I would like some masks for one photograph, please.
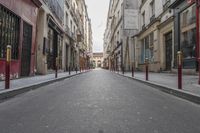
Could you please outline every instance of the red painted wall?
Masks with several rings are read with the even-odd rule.
[[[30,71],[31,69],[30,75],[33,75],[34,73],[35,56],[36,40],[36,24],[37,20],[38,8],[32,1],[33,0],[1,0],[0,3],[7,8],[17,15],[21,18],[20,30],[19,49],[19,56],[18,60],[12,61],[11,64],[11,75],[15,77],[13,78],[16,78],[16,75],[20,75],[21,67],[21,53],[22,49],[23,33],[23,21],[27,22],[28,24],[32,25],[32,43],[31,62]],[[5,63],[4,59],[0,59],[0,78],[1,80],[4,74],[5,68],[4,62]]]

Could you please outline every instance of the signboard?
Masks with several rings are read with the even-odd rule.
[[[138,28],[138,24],[139,26],[138,21],[138,10],[132,9],[125,9],[124,12],[124,29],[127,30],[137,30]]]

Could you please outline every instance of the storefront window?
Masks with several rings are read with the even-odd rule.
[[[7,9],[0,5],[0,58],[5,58],[6,51],[6,47],[7,45],[11,45],[12,49],[12,54],[11,52],[12,58],[13,59],[18,59],[18,55],[19,51],[18,52],[19,42],[19,25],[20,19],[14,14]]]
[[[196,36],[196,25],[195,20],[196,22],[195,9],[195,5],[194,5],[192,6],[191,6],[185,10],[180,14],[180,22],[181,20],[180,29],[180,39],[181,44],[180,44],[182,52],[183,52],[184,66],[186,68],[191,68],[195,67],[195,56]]]
[[[154,32],[152,32],[152,33],[145,37],[142,41],[142,47],[141,52],[142,54],[141,59],[141,63],[144,63],[146,58],[148,58],[150,62],[153,62],[154,54]]]

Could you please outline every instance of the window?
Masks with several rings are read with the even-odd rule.
[[[72,23],[72,20],[70,20],[70,31],[72,31],[72,25],[73,27]]]
[[[7,45],[11,45],[12,49],[12,54],[11,52],[12,58],[13,59],[18,59],[18,55],[19,53],[18,49],[19,45],[19,34],[20,30],[19,25],[20,25],[20,21],[19,17],[14,14],[2,6],[0,4],[0,58],[5,58],[6,53],[6,49]]]
[[[69,20],[69,18],[67,17],[69,17],[67,13],[66,14],[66,23],[65,21],[66,26],[68,26]]]
[[[144,63],[146,58],[148,58],[150,62],[153,62],[154,52],[154,32],[151,33],[142,40],[142,50],[141,48],[142,52],[141,55],[142,53],[141,59],[142,63]]]
[[[145,12],[143,12],[142,15],[142,26],[145,26]]]
[[[195,5],[193,5],[188,8],[181,13],[180,14],[180,21],[181,19],[180,26],[180,46],[183,53],[184,64],[183,65],[184,68],[194,68],[195,66],[195,59],[196,55],[195,51],[196,47],[196,25],[195,20],[196,22],[195,9]]]
[[[154,0],[150,3],[150,17],[153,17],[155,14],[155,4]]]

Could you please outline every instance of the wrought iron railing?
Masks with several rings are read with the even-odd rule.
[[[16,15],[14,14],[6,8],[4,7],[0,4],[0,58],[5,58],[6,51],[6,47],[7,45],[11,45],[12,49],[12,59],[18,59],[19,51],[19,42],[20,24],[20,18]]]
[[[56,15],[56,17],[60,20],[58,21],[63,22],[64,16],[64,7],[63,9],[57,0],[43,0],[46,5],[47,5],[54,15]]]

